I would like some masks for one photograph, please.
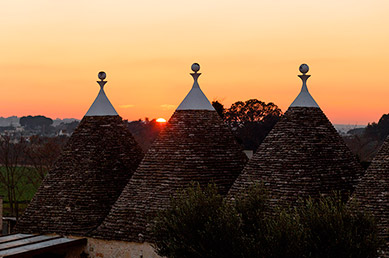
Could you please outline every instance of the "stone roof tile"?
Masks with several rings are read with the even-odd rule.
[[[272,201],[283,204],[295,204],[301,198],[311,197],[316,198],[322,194],[327,195],[337,191],[349,194],[354,190],[363,171],[356,159],[320,108],[312,107],[290,107],[265,139],[231,188],[229,195],[233,196],[242,193],[255,182],[262,182],[270,191]]]
[[[216,111],[202,110],[176,110],[152,146],[146,154],[144,159],[107,217],[94,235],[100,238],[113,239],[136,242],[150,241],[151,237],[149,233],[150,223],[158,210],[168,207],[171,196],[175,195],[178,190],[188,186],[193,181],[199,182],[203,186],[212,182],[216,184],[222,194],[226,194],[228,190],[242,169],[247,159],[228,128],[223,122]]]
[[[69,140],[54,166],[48,173],[37,192],[16,226],[16,231],[24,233],[53,233],[69,235],[83,235],[99,226],[117,199],[143,157],[142,151],[119,116],[85,116]]]
[[[387,240],[387,248],[386,252],[389,257],[389,181],[388,183],[389,175],[389,136],[388,136],[374,159],[368,169],[361,182],[356,189],[352,199],[355,199],[364,210],[368,211],[376,217],[379,229],[380,236]]]

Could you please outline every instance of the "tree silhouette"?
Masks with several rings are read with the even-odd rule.
[[[165,125],[166,124],[156,122],[156,119],[148,120],[150,119],[146,117],[144,121],[140,119],[137,121],[128,122],[128,128],[137,142],[141,147],[143,151],[147,151],[158,135],[159,133]]]
[[[216,100],[212,102],[212,104],[214,108],[221,118],[224,119],[224,111],[225,113],[224,105],[219,102],[219,101]]]
[[[389,114],[383,114],[378,123],[369,123],[367,127],[363,129],[359,132],[355,129],[348,131],[348,135],[344,137],[345,142],[351,150],[357,157],[363,166],[367,168],[371,161],[377,153],[380,147],[383,143],[386,138],[389,134]]]
[[[233,103],[229,109],[225,113],[225,120],[231,125],[237,126],[243,124],[253,122],[260,122],[270,118],[271,117],[277,117],[281,116],[282,112],[278,107],[278,106],[272,103],[267,103],[260,101],[256,99],[251,99],[244,102],[240,101]]]
[[[389,114],[383,114],[378,123],[376,123],[368,124],[368,125],[365,130],[365,133],[364,133],[366,137],[372,138],[382,142],[385,140],[389,133]]]
[[[53,124],[53,120],[44,116],[23,116],[25,117],[21,117],[19,123],[22,125],[20,126],[26,127],[30,129],[43,128],[47,128]]]
[[[34,175],[29,176],[29,179],[34,186],[38,188],[44,178],[46,174],[51,168],[59,156],[63,147],[67,141],[67,137],[52,137],[52,138],[36,136],[31,136],[29,139],[29,143],[26,149],[26,158],[29,165],[35,168]]]
[[[19,213],[19,202],[21,197],[25,191],[24,183],[26,182],[26,176],[29,172],[29,169],[23,165],[27,143],[25,138],[21,137],[18,139],[13,139],[8,135],[0,135],[0,184],[5,190],[6,195],[6,199],[9,203],[10,208],[10,212],[12,216],[18,217]]]
[[[243,148],[247,150],[251,150],[255,151],[266,136],[278,121],[282,114],[282,111],[273,102],[266,103],[256,99],[250,99],[246,101],[238,101],[232,104],[230,108],[224,110],[224,106],[219,101],[213,101],[212,104],[215,109],[235,134],[240,144],[242,144]]]

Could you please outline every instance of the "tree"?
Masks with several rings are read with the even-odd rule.
[[[220,101],[214,100],[216,101],[212,101],[212,105],[221,118],[224,120],[225,110],[224,105],[219,102]]]
[[[6,199],[9,203],[10,208],[10,212],[12,216],[18,217],[19,213],[19,200],[26,190],[23,183],[26,183],[26,177],[29,170],[23,163],[24,163],[25,152],[27,144],[25,138],[21,137],[19,139],[13,140],[10,136],[6,135],[2,135],[0,138],[0,182],[5,189],[6,195]]]
[[[386,138],[389,134],[389,114],[383,114],[378,123],[369,123],[366,128],[355,129],[348,131],[348,135],[344,137],[346,143],[352,152],[356,155],[358,159],[365,168],[367,168],[371,161],[377,153],[380,147],[383,143]]]
[[[256,99],[251,99],[244,102],[240,101],[233,103],[229,109],[225,113],[225,119],[230,125],[234,126],[238,126],[242,124],[253,122],[260,122],[270,118],[270,117],[275,116],[279,117],[282,113],[278,106],[272,103],[267,103],[260,101]]]
[[[150,119],[146,117],[144,121],[143,122],[140,118],[138,121],[133,121],[128,123],[128,128],[132,134],[135,139],[141,147],[143,151],[147,151],[148,149],[157,137],[159,133],[162,129],[164,125],[160,123],[156,122],[156,119],[148,120]]]
[[[347,206],[339,196],[323,197],[318,201],[307,199],[298,208],[286,208],[274,207],[270,209],[268,203],[269,196],[265,188],[261,185],[254,185],[243,194],[235,199],[227,200],[218,194],[215,185],[210,185],[202,189],[196,184],[181,192],[181,194],[171,200],[171,206],[157,214],[153,228],[155,241],[154,248],[159,255],[173,258],[178,257],[241,257],[249,258],[314,257],[319,258],[342,257],[377,257],[377,250],[383,243],[378,237],[377,227],[373,218],[359,210],[353,205]]]
[[[51,168],[59,156],[63,147],[68,139],[61,137],[50,138],[35,136],[29,137],[30,142],[26,149],[26,153],[27,159],[28,164],[35,168],[34,171],[35,171],[34,175],[30,175],[29,178],[30,182],[37,188],[38,188],[44,178],[46,174]]]
[[[58,133],[61,129],[64,133],[65,132],[69,134],[72,134],[77,127],[78,127],[79,123],[79,121],[71,121],[73,122],[65,123],[63,122],[56,126],[55,128]]]
[[[361,211],[354,202],[349,206],[342,201],[340,196],[334,195],[327,197],[323,197],[316,201],[309,199],[304,203],[306,204],[295,211],[304,230],[306,242],[303,251],[305,257],[316,257],[320,258],[339,257],[377,257],[377,251],[384,242],[378,238],[378,231],[375,220],[372,216]]]
[[[30,129],[45,128],[47,128],[53,124],[53,120],[44,116],[25,116],[20,118],[19,123],[22,125],[20,126],[26,127]]]
[[[239,235],[239,218],[231,213],[230,207],[219,193],[215,185],[209,185],[202,190],[197,182],[187,189],[181,191],[177,198],[171,199],[171,207],[158,213],[153,229],[155,241],[155,249],[159,255],[174,258],[187,258],[202,257],[206,258],[231,257],[238,257],[239,250],[239,246],[233,244],[238,242],[233,240]]]
[[[381,142],[383,142],[389,134],[389,114],[383,114],[378,123],[367,124],[369,125],[366,128],[364,133],[365,137],[376,139]]]
[[[240,101],[233,103],[230,108],[226,109],[224,107],[220,102],[216,101],[211,102],[215,109],[223,119],[229,126],[237,138],[238,142],[242,144],[244,149],[255,151],[270,131],[279,120],[283,112],[273,103],[266,103],[253,98],[244,102]]]

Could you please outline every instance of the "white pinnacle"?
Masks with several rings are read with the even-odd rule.
[[[210,110],[214,111],[215,110],[205,95],[200,88],[198,82],[198,77],[202,74],[198,72],[200,68],[200,64],[195,63],[191,66],[191,70],[195,72],[191,74],[194,79],[194,83],[191,90],[190,91],[178,107],[177,110]]]
[[[306,75],[306,74],[309,70],[309,69],[308,65],[304,64],[302,64],[299,68],[299,69],[302,74],[303,75],[297,75],[302,79],[303,83],[302,88],[299,94],[290,106],[291,107],[314,107],[319,108],[318,104],[316,102],[310,94],[307,87],[306,82],[310,75]]]
[[[100,90],[95,100],[89,109],[85,116],[117,116],[118,114],[110,102],[106,95],[104,91],[104,86],[107,82],[103,80],[107,77],[106,76],[105,72],[99,72],[98,77],[101,80],[96,82],[100,85]]]

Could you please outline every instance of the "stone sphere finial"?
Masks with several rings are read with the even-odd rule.
[[[100,71],[98,74],[98,78],[103,81],[106,77],[106,73],[104,71]]]
[[[193,63],[191,67],[192,71],[194,71],[196,74],[200,69],[200,65],[197,63]]]
[[[309,70],[309,66],[306,64],[301,64],[299,68],[299,71],[304,74],[306,74]]]

